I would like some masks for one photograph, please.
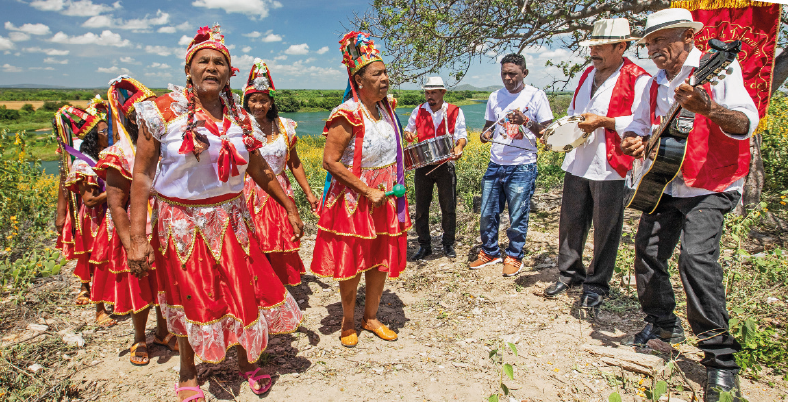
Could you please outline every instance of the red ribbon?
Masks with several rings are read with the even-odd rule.
[[[193,152],[195,147],[194,144],[193,135],[192,130],[184,134],[182,143],[178,153],[183,154],[187,154]]]
[[[222,139],[222,147],[219,154],[218,161],[218,169],[219,179],[224,182],[228,182],[230,175],[239,177],[240,173],[237,166],[247,164],[247,162],[240,154],[233,143],[223,138],[222,133],[226,134],[231,125],[231,121],[225,117],[223,120],[223,129],[221,133],[216,123],[209,119],[205,120],[205,127],[208,131]]]

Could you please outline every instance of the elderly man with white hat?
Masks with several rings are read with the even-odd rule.
[[[632,41],[639,39],[631,36],[629,22],[624,18],[596,20],[590,39],[579,44],[588,47],[592,64],[584,72],[567,111],[568,116],[582,116],[585,120],[579,123],[579,128],[591,134],[584,144],[566,154],[562,167],[565,173],[559,229],[558,280],[544,291],[546,297],[555,297],[575,285],[582,285],[581,307],[598,310],[609,291],[609,282],[613,274],[623,223],[624,176],[631,169],[633,157],[623,155],[620,145],[622,132],[632,121],[632,115],[651,75],[623,55]],[[583,252],[591,224],[594,228],[594,256],[586,269],[583,262]]]
[[[442,245],[444,256],[451,258],[457,257],[454,247],[456,228],[456,177],[454,161],[459,159],[467,142],[467,133],[464,113],[458,106],[445,102],[444,97],[447,92],[442,77],[429,77],[423,87],[426,102],[412,111],[405,131],[406,139],[410,142],[417,140],[421,142],[432,138],[448,135],[452,137],[454,146],[454,154],[451,161],[438,166],[430,165],[416,169],[414,178],[416,209],[415,226],[418,236],[419,248],[411,260],[420,260],[432,254],[430,229],[429,228],[429,210],[433,195],[433,188],[437,185],[442,218]]]
[[[698,347],[706,354],[701,362],[707,369],[706,401],[720,401],[720,390],[730,392],[736,401],[740,400],[737,365],[733,355],[741,348],[729,330],[722,266],[718,262],[720,253],[719,244],[723,228],[724,216],[740,202],[744,179],[749,167],[749,139],[758,124],[758,113],[754,103],[745,88],[740,65],[736,60],[730,66],[732,71],[715,86],[707,85],[692,87],[689,77],[702,62],[703,53],[695,47],[693,37],[702,27],[686,9],[675,8],[660,11],[648,16],[643,39],[639,42],[646,46],[649,56],[660,70],[650,81],[632,122],[627,128],[622,145],[625,153],[640,158],[653,124],[677,102],[690,114],[685,117],[693,123],[686,140],[688,153],[676,178],[669,183],[656,210],[642,215],[635,241],[635,267],[639,300],[646,317],[647,326],[634,337],[633,343],[642,345],[655,338],[671,343],[683,342],[685,338],[681,322],[674,312],[676,303],[667,262],[677,244],[681,242],[678,269],[686,295],[687,319],[698,340]]]

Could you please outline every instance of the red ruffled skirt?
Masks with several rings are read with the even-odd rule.
[[[256,361],[267,346],[269,334],[288,333],[295,331],[304,318],[297,304],[279,280],[260,249],[242,193],[201,200],[184,200],[158,197],[154,208],[152,246],[155,250],[159,288],[158,301],[170,331],[178,336],[187,337],[196,354],[205,362],[220,362],[225,358],[226,350],[233,345],[241,345],[246,351],[248,361]]]
[[[64,225],[62,231],[58,236],[56,244],[56,249],[60,250],[64,259],[69,260],[77,258],[75,251],[74,231],[75,229],[71,218],[71,214],[67,211]]]
[[[318,222],[318,232],[310,270],[318,276],[329,277],[339,280],[351,279],[360,273],[374,268],[387,273],[390,278],[397,278],[406,267],[407,259],[407,232],[411,226],[410,218],[406,212],[405,222],[399,222],[396,211],[396,200],[392,195],[383,206],[373,208],[368,198],[359,195],[333,178]],[[362,171],[361,180],[369,186],[388,192],[392,189],[396,176],[396,165],[391,165],[387,167]]]
[[[291,241],[294,233],[288,219],[286,210],[257,185],[251,177],[247,176],[244,189],[244,193],[255,228],[261,249],[267,258],[277,276],[283,284],[291,286],[299,285],[301,281],[301,275],[307,272],[299,255],[300,241]],[[295,202],[291,185],[286,175],[282,172],[277,178],[281,186],[290,199]]]
[[[82,283],[90,283],[96,263],[92,261],[102,262],[99,260],[94,260],[94,242],[104,222],[105,216],[104,205],[94,208],[89,208],[83,204],[80,208],[78,216],[78,224],[74,238],[74,254],[77,258],[77,263],[73,273],[79,278]],[[100,250],[95,256],[100,259],[104,250]],[[100,244],[106,247],[106,242]]]
[[[155,271],[149,272],[147,276],[141,279],[133,276],[128,268],[125,250],[113,224],[104,224],[105,230],[109,230],[108,247],[103,251],[103,255],[107,262],[95,266],[91,290],[91,302],[109,304],[114,305],[113,314],[124,315],[131,313],[136,313],[157,304],[158,281]],[[108,223],[112,220],[108,213],[106,221]],[[99,236],[104,234],[100,228]],[[96,243],[100,242],[98,236]]]

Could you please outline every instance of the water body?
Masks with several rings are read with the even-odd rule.
[[[281,116],[294,120],[298,123],[297,133],[301,136],[316,136],[321,135],[330,112],[326,111],[324,112],[311,112],[281,113]],[[486,108],[486,103],[482,102],[460,107],[465,115],[467,130],[480,131],[483,127],[485,122],[484,115]],[[59,161],[41,161],[40,169],[48,174],[58,174],[59,170]],[[405,126],[412,110],[411,108],[398,108],[398,114],[402,125]],[[38,136],[50,133],[48,132],[34,132]],[[32,131],[27,134],[33,134]]]
[[[325,125],[325,121],[331,112],[306,112],[304,113],[280,113],[281,116],[294,120],[298,123],[297,134],[303,136],[310,136],[321,135]],[[477,131],[482,129],[485,122],[484,115],[486,108],[486,103],[477,103],[460,107],[464,114],[466,121],[467,129]],[[407,124],[412,108],[398,108],[397,112],[403,127]]]

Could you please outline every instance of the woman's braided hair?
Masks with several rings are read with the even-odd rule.
[[[224,92],[228,103],[227,107],[236,124],[241,127],[245,136],[252,136],[253,134],[250,128],[251,126],[248,124],[241,124],[239,113],[239,109],[235,102],[234,95],[231,90],[229,83],[224,87]],[[246,119],[250,119],[247,116]]]
[[[187,76],[186,96],[188,103],[188,112],[186,126],[183,136],[184,137],[191,132],[192,134],[192,138],[194,138],[194,131],[197,126],[197,123],[194,118],[196,110],[194,89],[191,77]],[[227,105],[225,105],[234,121],[239,127],[241,127],[245,136],[252,136],[253,134],[248,124],[241,124],[240,116],[238,114],[238,109],[235,102],[233,94],[228,83],[223,90],[226,99]]]
[[[184,139],[188,133],[192,133],[192,138],[194,138],[194,130],[197,124],[194,120],[195,110],[194,90],[192,81],[191,76],[187,76],[186,97],[188,104],[188,113],[186,127],[183,136]]]

